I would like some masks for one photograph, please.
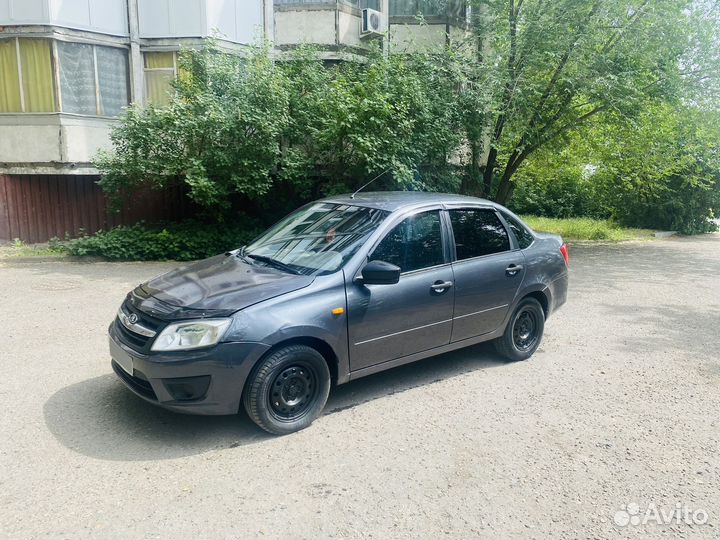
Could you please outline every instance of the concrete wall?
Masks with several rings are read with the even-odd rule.
[[[340,10],[338,20],[338,35],[339,43],[342,45],[357,47],[365,46],[365,43],[360,38],[360,29],[361,19],[359,15],[348,13]]]
[[[411,24],[391,24],[389,29],[390,41],[390,49],[391,53],[402,53],[423,51],[445,45],[446,41],[447,29],[446,24],[442,23],[440,24],[429,24],[425,25]]]
[[[44,24],[60,26],[75,29],[95,31],[115,35],[124,36],[128,34],[127,21],[127,7],[126,0],[0,0],[0,25]]]
[[[100,148],[110,148],[109,135],[113,120],[53,113],[54,114],[0,114],[0,173],[17,173],[20,169],[28,173],[46,173],[61,164],[77,164],[77,172],[87,171],[89,163]]]
[[[61,135],[60,148],[65,162],[76,163],[89,163],[94,157],[99,149],[111,149],[110,136],[111,123],[101,121],[95,122],[82,119],[79,121],[66,121],[61,124]]]
[[[275,42],[279,47],[307,43],[329,46],[339,45],[355,48],[367,48],[368,40],[360,37],[360,25],[361,19],[359,10],[341,6],[337,10],[334,5],[316,5],[311,4],[303,6],[282,5],[275,8],[274,19]],[[400,22],[391,18],[389,29],[390,52],[412,52],[446,45],[448,25],[444,19],[432,21],[422,25],[415,23],[413,18],[401,18]],[[460,37],[465,30],[455,25],[449,25],[451,36]]]
[[[59,132],[58,126],[44,125],[18,125],[14,126],[0,125],[0,163],[7,162],[11,164],[29,162],[27,163],[57,162],[61,160]]]
[[[276,10],[274,16],[274,26],[275,44],[280,46],[304,43],[310,43],[324,45],[336,45],[335,20],[334,5],[331,9],[320,9]]]

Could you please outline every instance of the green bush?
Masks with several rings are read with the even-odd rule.
[[[519,178],[510,206],[516,213],[559,218],[581,217],[606,218],[611,214],[601,206],[596,187],[591,181],[583,177],[579,171],[567,170],[562,170],[543,176],[531,177],[525,176]]]
[[[142,223],[131,226],[119,226],[107,231],[101,231],[93,235],[55,243],[55,247],[75,256],[98,256],[113,260],[143,261],[152,260],[169,260],[186,261],[204,258],[231,250],[249,242],[262,231],[257,223],[245,220],[229,224],[206,224],[195,221],[159,224],[150,226]]]
[[[184,49],[180,55],[180,75],[174,83],[166,108],[130,106],[111,130],[112,150],[99,152],[94,161],[102,176],[99,184],[114,203],[119,204],[124,194],[140,187],[158,189],[179,183],[204,216],[217,219],[232,215],[237,198],[256,206],[278,193],[291,200],[311,200],[327,194],[352,191],[376,176],[372,189],[409,188],[437,191],[457,184],[455,166],[448,161],[461,142],[458,110],[454,105],[454,81],[440,60],[425,54],[387,56],[372,50],[364,62],[344,62],[328,67],[314,49],[301,48],[277,63],[267,46],[251,47],[243,58],[223,53],[213,41],[201,49]]]

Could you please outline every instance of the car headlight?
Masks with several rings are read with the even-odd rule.
[[[221,339],[232,321],[232,319],[227,318],[225,319],[211,319],[188,321],[171,324],[164,329],[156,339],[151,348],[152,351],[172,351],[185,350],[206,347],[214,345]]]

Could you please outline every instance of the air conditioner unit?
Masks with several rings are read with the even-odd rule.
[[[387,22],[382,12],[372,9],[366,8],[362,10],[360,35],[363,37],[375,36],[384,34],[387,30]]]

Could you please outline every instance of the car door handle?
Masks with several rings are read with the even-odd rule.
[[[439,280],[431,285],[431,289],[435,292],[442,293],[446,291],[453,286],[453,281],[441,281]]]
[[[513,277],[514,276],[523,269],[523,265],[518,265],[512,264],[505,269],[506,273],[509,277]]]

